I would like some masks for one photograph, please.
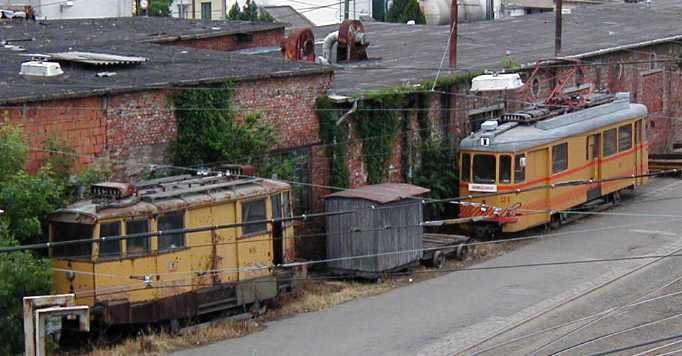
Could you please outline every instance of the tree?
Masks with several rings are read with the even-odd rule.
[[[5,210],[0,216],[0,246],[7,246],[36,241],[43,233],[42,227],[46,214],[61,206],[63,188],[48,167],[31,177],[25,170],[27,148],[21,139],[21,130],[10,126],[2,126],[0,130],[0,163],[0,209]],[[16,354],[22,351],[22,297],[30,295],[48,294],[51,287],[51,274],[49,260],[37,256],[30,252],[16,252],[8,254],[0,254],[0,331],[0,354]]]
[[[45,258],[37,257],[30,252],[16,252],[7,254],[0,254],[0,330],[4,330],[0,335],[0,354],[9,355],[18,354],[23,351],[23,304],[22,300],[24,296],[40,295],[49,294],[51,287],[51,278],[50,261]],[[12,237],[7,222],[0,218],[0,246],[11,246],[17,243]]]
[[[226,84],[219,88],[203,89],[191,89],[182,91],[174,97],[178,132],[176,141],[172,143],[170,152],[172,159],[176,165],[185,166],[192,166],[215,162],[254,163],[257,157],[261,156],[270,150],[275,140],[274,130],[271,125],[260,123],[261,114],[249,114],[240,121],[236,120],[236,114],[231,102],[234,90],[231,84]]]
[[[426,19],[421,9],[417,0],[394,0],[386,15],[386,22],[402,23],[406,23],[411,20],[418,24],[426,24]]]
[[[237,1],[235,1],[235,2],[231,8],[230,7],[227,18],[230,20],[239,20],[241,11],[239,7],[239,5]]]
[[[147,12],[149,16],[170,16],[170,7],[173,0],[150,0],[148,6],[148,12]]]
[[[255,1],[247,0],[241,10],[237,1],[235,2],[228,12],[227,18],[230,20],[253,21],[270,22],[275,22],[274,18],[270,14],[265,11],[259,9]]]

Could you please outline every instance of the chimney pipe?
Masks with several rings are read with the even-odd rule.
[[[457,61],[457,43],[458,21],[458,5],[457,0],[451,0],[451,15],[450,17],[451,29],[449,53],[449,66],[453,69],[455,69]]]
[[[562,0],[556,0],[555,13],[555,54],[554,52],[555,57],[559,57],[561,52],[562,42]]]

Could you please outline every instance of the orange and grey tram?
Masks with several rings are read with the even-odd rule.
[[[617,95],[614,101],[559,115],[543,110],[522,111],[504,115],[499,121],[486,121],[481,129],[462,140],[460,147],[459,167],[460,175],[460,195],[473,197],[460,202],[460,218],[481,218],[473,226],[478,233],[487,235],[497,232],[515,232],[551,222],[559,218],[557,212],[575,207],[596,199],[644,184],[648,178],[642,176],[648,173],[646,124],[647,108],[643,105],[631,103],[628,95]],[[575,182],[578,184],[564,184],[552,185],[563,182]],[[614,179],[621,177],[632,177],[627,179]]]

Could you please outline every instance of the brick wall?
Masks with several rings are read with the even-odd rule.
[[[50,101],[46,102],[22,104],[14,106],[0,107],[0,123],[18,126],[23,130],[26,144],[30,147],[28,169],[34,173],[41,165],[41,163],[50,153],[41,150],[48,139],[53,138],[65,143],[72,148],[80,155],[76,160],[77,168],[92,162],[94,156],[102,154],[105,150],[106,144],[106,120],[100,98],[94,97],[76,99]]]
[[[223,51],[233,51],[237,50],[261,47],[279,47],[284,37],[284,28],[255,32],[247,34],[237,34],[213,37],[181,40],[170,42],[164,42],[163,44],[180,46],[201,49],[207,49]]]
[[[166,162],[165,157],[169,143],[175,139],[177,131],[174,113],[168,98],[168,92],[164,90],[143,92],[118,95],[102,99],[107,101],[106,105],[107,121],[107,154],[113,163],[113,168],[117,178],[124,180],[138,175],[151,164],[157,164]]]
[[[79,98],[30,103],[10,107],[0,108],[2,123],[16,125],[23,129],[26,144],[31,148],[27,169],[34,172],[41,166],[44,159],[52,153],[40,150],[45,149],[45,143],[49,138],[54,138],[68,149],[74,149],[77,156],[75,169],[80,169],[91,163],[98,157],[110,158],[115,177],[124,180],[138,173],[146,166],[153,163],[162,163],[164,154],[168,144],[175,136],[175,125],[174,116],[167,106],[166,92],[161,91],[108,96]]]

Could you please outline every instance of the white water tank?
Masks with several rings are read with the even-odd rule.
[[[427,24],[432,25],[445,25],[450,23],[450,12],[451,0],[419,0],[420,6],[426,17]],[[460,22],[478,21],[492,18],[489,13],[492,9],[488,7],[489,0],[458,0],[458,15]]]

